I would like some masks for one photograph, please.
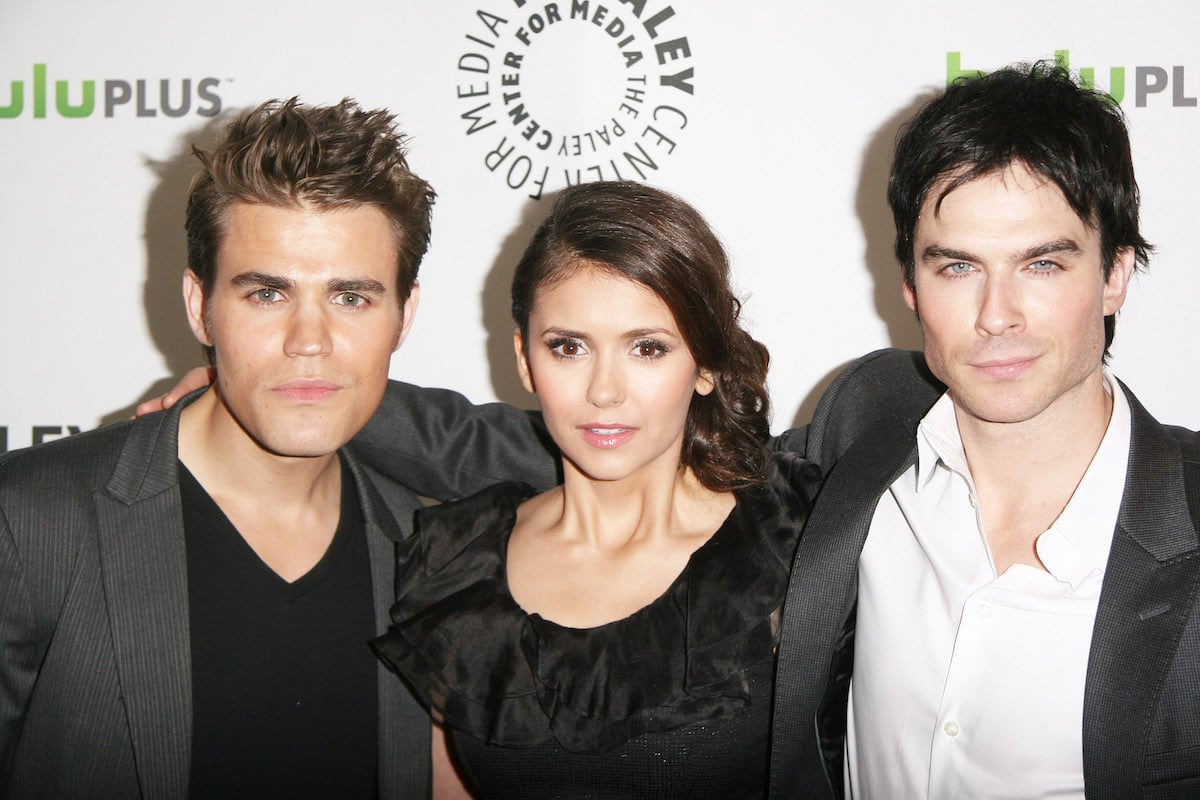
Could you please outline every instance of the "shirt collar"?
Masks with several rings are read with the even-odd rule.
[[[1102,573],[1106,565],[1124,490],[1131,432],[1131,416],[1128,400],[1116,380],[1105,370],[1103,376],[1105,388],[1113,400],[1109,422],[1096,453],[1071,498],[1051,527],[1038,540],[1037,553],[1049,572],[1076,587],[1097,569]],[[975,492],[951,397],[945,392],[919,424],[917,438],[916,492],[926,487],[939,469],[946,469],[963,476],[973,496]]]
[[[974,491],[954,408],[950,395],[946,391],[919,423],[917,437],[916,487],[917,493],[930,483],[939,465],[963,476]]]
[[[1047,568],[1056,573],[1052,565],[1058,546],[1053,540],[1059,536],[1091,566],[1104,572],[1124,491],[1131,435],[1131,414],[1127,398],[1117,381],[1106,371],[1104,375],[1105,386],[1113,401],[1109,423],[1097,451],[1069,502],[1048,530],[1052,537],[1043,534],[1047,545],[1045,553],[1039,540],[1038,554]]]

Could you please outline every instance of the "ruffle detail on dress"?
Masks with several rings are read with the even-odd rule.
[[[514,747],[532,746],[553,737],[569,751],[605,752],[635,737],[739,713],[752,703],[747,671],[774,658],[778,612],[785,594],[790,566],[817,474],[796,457],[784,457],[766,484],[737,492],[737,504],[719,530],[692,555],[686,567],[663,595],[628,617],[595,628],[569,629],[522,610],[509,594],[504,568],[507,546],[518,506],[534,492],[526,484],[501,484],[458,502],[419,511],[417,535],[404,544],[390,632],[372,643],[380,657],[454,727],[488,743]]]

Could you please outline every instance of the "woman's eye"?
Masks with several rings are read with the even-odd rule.
[[[668,348],[660,342],[653,340],[640,340],[635,345],[635,352],[638,357],[643,358],[656,358],[668,352]]]
[[[584,350],[582,343],[577,340],[569,339],[557,339],[547,343],[551,352],[560,357],[569,358],[576,357],[582,354]]]

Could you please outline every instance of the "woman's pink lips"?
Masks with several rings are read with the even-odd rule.
[[[315,403],[323,401],[338,391],[340,387],[330,382],[318,380],[300,380],[287,382],[274,388],[274,392],[294,402],[301,403]]]
[[[589,424],[578,426],[585,440],[592,446],[603,449],[612,449],[620,447],[632,438],[636,434],[637,429],[621,425],[609,425]]]

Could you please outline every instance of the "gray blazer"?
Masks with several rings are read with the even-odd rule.
[[[192,697],[186,560],[177,469],[177,433],[181,404],[175,409],[0,457],[0,798],[186,798],[189,780]],[[398,681],[381,667],[379,673],[379,784],[383,798],[423,798],[430,793],[429,718]],[[394,595],[394,542],[409,532],[416,497],[349,458],[366,524],[378,630],[385,632]]]
[[[1083,740],[1086,790],[1088,798],[1200,798],[1200,458],[1200,434],[1158,424],[1125,388],[1132,410],[1132,438],[1127,482],[1099,604],[1086,680]],[[795,451],[821,464],[826,477],[796,554],[783,617],[773,712],[771,798],[840,798],[847,695],[852,665],[858,558],[879,498],[915,457],[916,425],[945,389],[927,370],[922,354],[882,349],[850,364],[821,399],[811,425],[778,436],[774,446]],[[545,489],[555,484],[557,459],[538,417],[498,403],[475,407],[456,393],[392,384],[378,414],[350,447],[385,474],[400,475],[420,493],[445,499],[466,495],[501,480],[521,479]]]

